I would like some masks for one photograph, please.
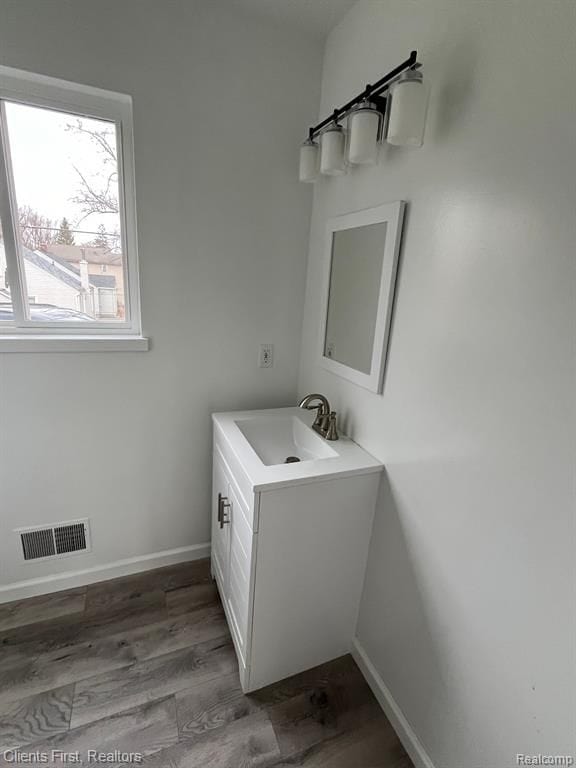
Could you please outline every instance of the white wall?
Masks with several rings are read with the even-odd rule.
[[[149,353],[77,354],[14,354],[0,356],[0,486],[1,490],[0,585],[209,541],[209,503],[211,468],[211,411],[289,405],[295,401],[311,192],[297,183],[298,145],[319,98],[321,46],[298,32],[283,31],[224,3],[207,0],[121,0],[0,0],[0,63],[131,94],[134,101],[135,154],[144,333],[153,339]],[[13,527],[86,516],[92,520],[93,554],[47,564],[21,564]],[[256,368],[259,343],[275,343],[275,366],[268,370]]]
[[[299,392],[323,391],[344,418],[345,427],[359,443],[386,463],[388,477],[381,489],[358,628],[358,639],[437,768],[505,768],[516,765],[516,753],[576,753],[574,657],[575,539],[574,470],[576,169],[575,58],[576,5],[570,0],[422,0],[358,3],[329,37],[324,65],[322,108],[326,113],[417,49],[433,87],[425,146],[418,151],[387,147],[378,167],[358,170],[348,177],[320,180],[315,191]],[[373,395],[324,371],[316,364],[323,229],[327,217],[399,199],[409,202],[384,394]]]

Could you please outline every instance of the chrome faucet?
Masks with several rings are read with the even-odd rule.
[[[325,396],[317,393],[306,395],[299,403],[298,406],[308,410],[316,410],[317,412],[312,428],[327,440],[333,441],[339,439],[336,424],[336,411],[331,411],[329,402]],[[314,401],[318,401],[316,405]]]

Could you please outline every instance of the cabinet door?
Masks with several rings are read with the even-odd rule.
[[[232,483],[230,483],[229,490],[230,511],[231,515],[230,536],[229,581],[226,598],[228,610],[233,624],[233,631],[243,662],[246,663],[247,648],[249,632],[250,598],[250,590],[253,542],[253,534],[248,525],[243,507]]]
[[[230,534],[229,481],[222,461],[216,452],[213,461],[212,515],[212,557],[213,569],[224,598],[229,588]]]

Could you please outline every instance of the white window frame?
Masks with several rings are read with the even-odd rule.
[[[6,67],[0,65],[0,215],[14,317],[13,321],[0,321],[0,351],[86,351],[148,349],[148,341],[141,334],[140,296],[138,270],[133,136],[132,101],[130,96]],[[26,284],[23,274],[15,190],[12,174],[5,108],[5,101],[52,109],[78,116],[105,120],[115,124],[118,151],[119,199],[124,277],[125,320],[112,322],[95,321],[87,326],[86,322],[39,323],[29,319],[23,288]]]

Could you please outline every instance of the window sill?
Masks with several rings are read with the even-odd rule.
[[[102,335],[98,336],[62,335],[0,335],[0,353],[55,352],[122,352],[149,351],[149,338],[138,336]]]

